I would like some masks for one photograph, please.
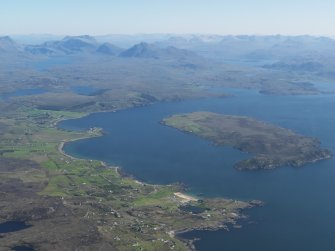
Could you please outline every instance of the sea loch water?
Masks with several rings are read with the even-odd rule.
[[[299,250],[310,251],[335,251],[335,159],[322,161],[299,168],[284,167],[269,171],[237,171],[232,167],[234,163],[249,156],[234,149],[223,147],[217,147],[207,141],[192,135],[184,134],[172,128],[163,126],[159,123],[161,119],[172,114],[196,111],[211,111],[226,114],[245,115],[286,127],[303,134],[319,138],[323,146],[335,153],[335,99],[335,95],[303,96],[294,97],[290,96],[265,96],[253,91],[233,91],[236,97],[220,99],[208,99],[156,104],[151,106],[110,113],[93,114],[81,119],[64,121],[60,126],[66,129],[80,130],[95,126],[104,128],[107,134],[102,137],[82,140],[66,144],[65,151],[75,156],[102,160],[114,165],[122,166],[124,170],[137,178],[148,182],[165,184],[173,182],[182,182],[189,186],[191,193],[209,196],[221,196],[245,200],[254,199],[261,199],[267,204],[262,208],[258,208],[248,211],[249,217],[242,229],[234,229],[230,232],[222,231],[209,232],[199,231],[183,234],[186,238],[202,238],[195,243],[198,250],[214,251],[295,251]]]

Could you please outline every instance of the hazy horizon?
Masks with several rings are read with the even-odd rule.
[[[242,34],[244,33],[238,34],[231,34],[199,33],[127,33],[120,33],[98,34],[91,34],[87,33],[77,34],[56,34],[48,33],[14,34],[16,33],[10,34],[1,34],[0,32],[0,37],[4,37],[7,36],[14,39],[21,39],[25,40],[30,38],[39,40],[44,41],[55,39],[62,39],[66,37],[87,36],[103,39],[105,36],[106,38],[111,37],[118,38],[119,35],[120,38],[133,37],[133,38],[140,37],[147,37],[147,39],[161,39],[165,38],[166,39],[172,37],[186,37],[197,36],[201,37],[202,36],[207,37],[205,36],[212,37],[226,37],[233,36],[231,37],[237,36],[235,37],[242,36],[248,36],[253,37],[251,36],[261,37],[272,36],[295,37],[300,37],[307,36],[319,38],[324,37],[326,38],[335,39],[335,35],[331,36],[332,35],[325,35],[303,34]]]
[[[173,0],[168,1],[156,0],[145,0],[141,1],[127,0],[118,2],[102,0],[92,2],[75,0],[71,1],[61,0],[50,2],[39,0],[32,0],[28,2],[23,0],[13,0],[0,4],[2,12],[0,16],[0,34],[6,35],[50,34],[59,36],[88,34],[95,36],[114,34],[126,35],[147,34],[197,34],[240,35],[271,35],[275,34],[290,35],[307,35],[334,37],[335,33],[332,28],[335,23],[335,16],[332,12],[335,7],[335,2],[329,0],[319,1],[312,0],[308,1],[297,0],[293,2],[286,0],[279,1],[271,0],[266,1],[260,0],[251,1],[239,0],[234,1],[218,0],[205,1],[197,0],[185,0],[181,1]]]
[[[79,34],[71,33],[58,34],[54,33],[7,33],[5,34],[0,32],[0,36],[55,36],[59,37],[72,36],[90,36],[94,37],[109,36],[168,36],[172,35],[181,36],[290,36],[297,37],[302,36],[325,37],[335,37],[335,35],[310,34],[306,33],[296,34],[272,33],[267,34],[245,33],[238,33],[234,34],[230,33],[221,33],[223,34],[215,33],[162,33],[156,32],[158,33],[103,33],[99,34],[83,33],[77,33]]]

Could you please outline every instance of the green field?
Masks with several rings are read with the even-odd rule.
[[[224,228],[229,223],[234,223],[243,216],[239,210],[252,206],[248,203],[221,199],[207,199],[185,202],[173,193],[184,191],[180,185],[151,185],[139,182],[131,178],[120,175],[117,167],[110,167],[97,160],[88,160],[78,159],[62,154],[60,147],[65,142],[88,137],[97,137],[101,135],[101,129],[92,129],[86,132],[77,132],[61,130],[56,127],[57,122],[65,119],[78,118],[85,115],[84,113],[43,110],[26,108],[10,113],[0,121],[2,126],[0,146],[2,165],[0,165],[1,187],[4,197],[0,203],[3,209],[0,215],[0,221],[15,220],[22,219],[34,227],[7,235],[1,239],[0,247],[6,248],[16,245],[28,243],[38,250],[72,248],[84,246],[91,248],[112,248],[116,250],[187,250],[186,244],[174,236],[174,232],[196,229],[209,229]],[[197,214],[182,210],[181,206],[186,204],[207,209],[203,212]],[[5,190],[9,184],[15,184],[23,190]],[[67,219],[65,223],[62,219],[65,215]],[[52,241],[55,237],[58,241]]]

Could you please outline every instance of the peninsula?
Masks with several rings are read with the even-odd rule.
[[[265,122],[242,116],[223,115],[210,112],[196,112],[186,114],[174,115],[163,120],[162,124],[176,128],[184,132],[194,134],[209,140],[220,146],[230,146],[253,155],[251,158],[238,162],[234,167],[240,170],[273,169],[277,167],[287,165],[297,167],[310,163],[329,158],[331,157],[331,152],[326,149],[322,149],[318,139],[301,135],[296,133],[291,130],[276,126]]]
[[[179,184],[163,185],[147,184],[121,174],[118,168],[96,160],[81,159],[65,154],[61,147],[67,142],[86,138],[102,136],[103,132],[101,128],[91,128],[86,131],[68,131],[57,128],[57,123],[62,120],[78,118],[88,114],[65,111],[57,111],[22,108],[15,111],[10,111],[0,120],[0,228],[0,250],[13,250],[19,248],[30,248],[34,250],[173,250],[182,251],[192,249],[191,243],[180,238],[178,233],[198,229],[226,229],[239,225],[239,221],[246,217],[244,209],[263,205],[259,200],[246,202],[222,198],[197,198],[187,194],[184,186]],[[21,230],[1,230],[10,225],[23,225]]]

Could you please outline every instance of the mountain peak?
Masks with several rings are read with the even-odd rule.
[[[125,51],[120,54],[121,57],[136,58],[154,58],[158,57],[159,51],[158,53],[159,48],[153,45],[143,42],[142,42],[138,44],[137,44]]]
[[[112,55],[116,56],[120,54],[122,51],[122,49],[110,43],[104,43],[98,47],[96,51],[97,52],[101,54]]]
[[[76,40],[79,40],[86,43],[96,44],[97,42],[95,38],[91,36],[87,35],[82,35],[78,36],[68,36],[64,37],[62,41]]]
[[[159,47],[153,44],[143,42],[138,44],[137,44],[125,51],[120,54],[120,57],[131,58],[157,58],[155,59],[162,58],[183,58],[191,56],[195,56],[195,54],[189,51],[172,47],[172,46],[164,48]]]
[[[15,41],[14,41],[8,36],[4,36],[0,37],[0,51],[11,52],[16,51],[18,50],[18,46]]]
[[[15,42],[8,36],[0,36],[0,40],[1,42],[5,41],[10,42]]]
[[[98,44],[94,37],[86,35],[80,36],[65,36],[62,40],[58,41],[53,41],[45,42],[44,44],[40,45],[27,46],[25,50],[35,54],[70,54],[86,52],[93,52],[97,49]]]

